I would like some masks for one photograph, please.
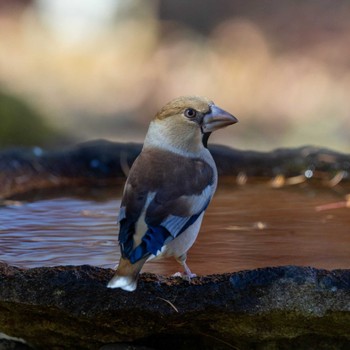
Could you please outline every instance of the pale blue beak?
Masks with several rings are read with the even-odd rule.
[[[212,104],[211,108],[211,112],[205,115],[202,122],[202,129],[203,133],[209,133],[224,127],[234,124],[238,122],[238,119],[229,113],[218,107]]]

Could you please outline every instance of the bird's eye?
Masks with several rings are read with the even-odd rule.
[[[191,108],[187,108],[189,109],[186,109],[184,113],[187,118],[192,118],[196,117],[197,112],[195,112],[197,111]]]

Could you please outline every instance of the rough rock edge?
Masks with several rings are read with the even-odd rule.
[[[36,189],[51,188],[79,185],[111,184],[116,182],[118,178],[123,180],[131,165],[141,150],[142,144],[124,143],[117,143],[100,140],[83,143],[61,151],[47,151],[36,148],[11,149],[0,152],[0,198],[6,198],[13,195]],[[350,180],[350,155],[335,152],[330,150],[308,146],[292,149],[277,149],[271,152],[243,151],[219,145],[210,145],[209,148],[217,164],[219,175],[224,176],[236,176],[241,173],[248,176],[271,177],[282,175],[287,177],[302,175],[309,169],[323,179],[330,178],[336,174],[342,172],[342,180]]]
[[[0,263],[0,331],[9,335],[25,339],[28,343],[39,349],[77,348],[96,349],[105,344],[123,342],[138,342],[142,345],[159,344],[163,335],[180,337],[204,335],[242,349],[249,349],[254,344],[307,337],[332,339],[332,344],[339,342],[350,346],[350,270],[337,270],[329,271],[306,267],[289,266],[259,269],[219,275],[201,276],[189,283],[174,277],[166,277],[142,273],[137,291],[132,293],[106,288],[106,284],[113,274],[113,270],[87,266],[63,266],[22,269]]]

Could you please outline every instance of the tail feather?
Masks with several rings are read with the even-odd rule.
[[[128,260],[121,257],[118,267],[114,276],[109,282],[107,286],[109,288],[120,288],[126,291],[132,291],[136,290],[137,286],[138,277],[144,263],[145,263],[146,259],[143,259],[133,264]]]
[[[115,275],[109,282],[107,286],[109,288],[120,288],[126,291],[130,291],[131,292],[137,289],[137,279],[135,279],[132,277],[124,276],[120,276],[116,274]]]

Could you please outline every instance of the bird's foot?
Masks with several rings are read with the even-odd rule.
[[[196,277],[198,275],[191,273],[189,274],[185,272],[181,273],[182,272],[177,272],[171,276],[176,277],[181,277],[182,279],[187,281],[190,282],[192,278]]]

